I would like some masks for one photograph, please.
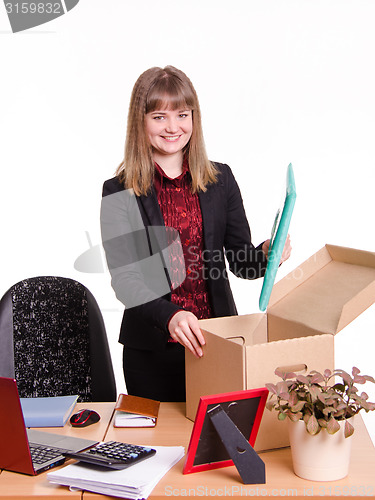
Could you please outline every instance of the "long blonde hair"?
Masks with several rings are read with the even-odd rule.
[[[154,173],[154,163],[152,157],[152,148],[145,131],[145,114],[168,107],[173,110],[180,109],[192,109],[193,127],[192,135],[184,150],[184,155],[187,159],[192,180],[191,192],[206,191],[207,185],[217,181],[217,169],[208,159],[205,148],[202,129],[200,108],[197,95],[191,82],[183,72],[170,65],[162,69],[157,67],[151,68],[142,73],[134,85],[130,101],[128,117],[124,159],[117,169],[116,174],[126,189],[132,188],[136,195],[147,195],[150,191],[153,183]]]

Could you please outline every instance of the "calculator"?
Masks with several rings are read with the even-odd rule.
[[[155,455],[156,450],[149,447],[113,441],[101,443],[89,449],[79,452],[67,452],[63,454],[68,458],[73,458],[77,460],[95,465],[106,467],[112,469],[123,469]]]

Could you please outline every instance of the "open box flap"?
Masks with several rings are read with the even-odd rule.
[[[204,353],[203,358],[198,359],[189,351],[185,349],[185,355],[186,373],[190,374],[186,379],[186,414],[187,418],[194,420],[196,413],[200,396],[215,394],[219,392],[228,392],[246,389],[246,374],[245,351],[242,345],[235,342],[229,342],[224,338],[208,331],[204,330],[202,325],[200,325],[207,344],[203,348]],[[202,394],[202,382],[204,382],[204,391]]]
[[[199,321],[200,328],[206,330],[226,339],[237,343],[241,345],[252,345],[267,342],[267,330],[266,315],[262,313],[208,319]]]
[[[275,291],[271,306],[268,311],[268,316],[289,323],[289,328],[293,328],[293,323],[300,326],[305,325],[308,330],[326,333],[335,334],[352,321],[366,309],[375,302],[375,253],[362,251],[341,247],[327,245],[322,249],[274,286]],[[289,337],[295,337],[294,333],[290,331]],[[273,338],[273,334],[269,330],[269,338]]]

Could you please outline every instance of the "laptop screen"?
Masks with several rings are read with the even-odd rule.
[[[14,379],[4,378],[0,378],[0,398],[1,402],[0,415],[0,468],[34,475],[34,470],[31,458],[26,430],[25,426],[16,383]]]
[[[61,453],[59,457],[38,465],[32,462],[29,442],[39,446],[54,447],[64,451],[77,452],[97,444],[98,440],[93,440],[77,438],[61,434],[57,434],[29,429],[28,432],[26,429],[16,382],[15,379],[0,377],[0,469],[2,469],[31,475],[35,475],[43,471],[60,464],[65,458]]]

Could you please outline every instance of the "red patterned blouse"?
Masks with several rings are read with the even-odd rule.
[[[169,256],[171,260],[170,264],[172,288],[172,302],[196,315],[198,319],[211,318],[211,310],[204,273],[202,254],[203,248],[203,230],[201,210],[198,195],[191,193],[190,186],[191,180],[188,165],[184,163],[183,171],[181,175],[173,179],[168,177],[156,163],[154,185],[166,228],[171,227],[179,231],[180,241],[170,246]],[[186,279],[183,278],[186,271]]]

